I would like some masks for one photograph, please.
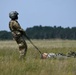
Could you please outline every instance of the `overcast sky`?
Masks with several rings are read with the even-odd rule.
[[[22,28],[25,29],[28,27],[33,27],[35,25],[49,26],[53,26],[57,25],[55,26],[70,27],[75,27],[76,25],[76,0],[0,0],[0,30],[6,30],[10,31],[9,30],[8,24],[10,20],[9,17],[9,12],[12,11],[18,11],[19,13],[19,18],[18,20]]]

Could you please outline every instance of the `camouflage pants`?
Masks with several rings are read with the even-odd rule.
[[[23,37],[19,37],[14,39],[16,40],[16,41],[19,47],[20,58],[22,58],[26,55],[27,49],[27,45],[24,38]]]

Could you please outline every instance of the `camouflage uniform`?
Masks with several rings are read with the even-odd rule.
[[[20,58],[24,57],[26,55],[27,49],[27,45],[24,38],[23,37],[23,33],[25,33],[25,31],[21,28],[19,23],[17,23],[19,22],[15,20],[11,20],[9,23],[9,27],[12,33],[13,37],[17,43],[19,47]]]

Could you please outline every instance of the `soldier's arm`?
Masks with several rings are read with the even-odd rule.
[[[23,28],[22,29],[20,25],[17,21],[15,25],[16,28],[21,34],[25,36],[26,34]]]

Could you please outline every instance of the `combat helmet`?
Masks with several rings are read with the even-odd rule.
[[[9,17],[13,20],[18,19],[18,14],[20,14],[16,11],[12,11],[9,13]]]

